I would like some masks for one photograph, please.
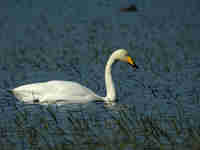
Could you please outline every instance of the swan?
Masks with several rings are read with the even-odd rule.
[[[36,102],[40,103],[47,102],[53,102],[62,101],[76,103],[85,103],[94,100],[99,101],[110,102],[114,102],[116,99],[116,92],[114,84],[112,79],[111,70],[112,65],[118,61],[126,62],[126,63],[130,64],[133,68],[137,69],[138,67],[135,63],[135,61],[128,55],[128,51],[124,49],[118,49],[112,53],[107,62],[105,69],[105,82],[107,95],[104,97],[102,97],[94,93],[93,91],[78,83],[70,81],[52,80],[51,81],[34,83],[20,86],[10,90],[15,97],[19,100],[26,102]]]

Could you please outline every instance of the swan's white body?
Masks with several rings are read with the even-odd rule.
[[[25,85],[20,86],[11,90],[14,95],[15,95],[17,99],[27,102],[32,102],[35,100],[37,100],[42,103],[44,102],[48,102],[65,101],[75,103],[83,103],[88,102],[94,100],[100,100],[108,102],[109,101],[114,101],[116,98],[116,93],[114,85],[111,74],[111,68],[113,63],[118,60],[126,62],[130,64],[134,67],[137,68],[136,64],[135,63],[128,54],[129,53],[125,50],[123,49],[119,49],[114,52],[113,52],[108,61],[106,65],[105,72],[105,81],[107,94],[106,97],[102,97],[97,95],[91,90],[83,86],[78,83],[69,81],[60,81],[56,80],[45,82],[36,83]]]
[[[84,103],[89,101],[93,99],[98,100],[102,100],[102,97],[101,97],[97,95],[91,90],[83,86],[78,83],[69,81],[65,81],[53,80],[54,81],[43,82],[30,84],[21,86],[14,89],[13,90],[14,95],[20,100],[22,100],[26,102],[32,102],[35,100],[39,100],[39,102],[48,102],[63,101],[67,100],[68,102],[75,103]]]

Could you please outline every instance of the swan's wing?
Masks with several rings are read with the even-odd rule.
[[[14,95],[20,100],[24,101],[28,101],[39,100],[40,102],[45,101],[68,100],[69,101],[77,102],[77,103],[89,101],[91,100],[102,99],[101,97],[97,95],[91,90],[83,86],[78,83],[69,81],[61,81],[53,80],[55,81],[50,81],[46,82],[24,85],[14,89],[13,90]]]
[[[45,99],[52,101],[56,99],[61,100],[67,100],[68,102],[72,101],[72,103],[84,103],[93,100],[102,100],[103,98],[95,94],[93,91],[78,83],[69,81],[51,81],[47,82],[48,85],[52,85],[53,89],[55,89],[56,93],[57,94],[48,94],[48,95]]]

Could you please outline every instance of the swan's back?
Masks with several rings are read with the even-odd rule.
[[[87,102],[91,100],[98,100],[102,98],[98,96],[94,93],[94,92],[87,88],[83,86],[78,83],[69,81],[65,81],[53,80],[54,81],[43,82],[30,84],[21,86],[16,88],[12,90],[13,94],[20,100],[28,102],[31,102],[35,100],[39,100],[40,102],[49,101],[66,100],[80,103],[81,102]]]

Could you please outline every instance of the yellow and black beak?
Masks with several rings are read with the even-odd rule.
[[[127,60],[128,64],[130,64],[133,68],[138,69],[139,68],[135,63],[133,59],[129,56],[127,56]]]

